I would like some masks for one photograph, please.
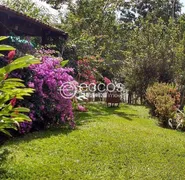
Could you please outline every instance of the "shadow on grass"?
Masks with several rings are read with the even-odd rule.
[[[9,139],[9,141],[5,142],[5,146],[6,144],[9,145],[18,145],[20,143],[25,142],[29,142],[36,139],[41,139],[48,138],[52,136],[57,136],[63,134],[63,135],[67,135],[74,130],[72,130],[72,129],[64,127],[60,128],[59,127],[57,128],[52,128],[44,130],[39,131],[31,132],[27,134],[22,136],[23,135],[16,137],[12,137],[14,138]]]
[[[116,115],[130,121],[134,120],[133,119],[133,117],[139,117],[136,110],[132,109],[131,108],[129,105],[124,105],[126,104],[121,105],[121,107],[107,107],[105,103],[92,103],[87,106],[88,110],[89,111],[85,114],[83,113],[79,114],[83,117],[79,117],[79,115],[78,114],[76,120],[79,121],[82,119],[86,120],[95,118],[97,116],[104,116],[104,117],[112,115]]]
[[[63,135],[67,135],[73,131],[78,130],[78,126],[79,127],[92,122],[95,121],[97,116],[102,117],[105,119],[111,115],[116,115],[123,118],[127,120],[132,121],[134,117],[137,117],[137,111],[133,109],[128,105],[121,105],[121,107],[107,107],[106,104],[102,103],[91,103],[87,105],[88,111],[89,112],[75,112],[75,119],[77,127],[76,129],[72,129],[68,127],[65,126],[61,127],[50,128],[46,130],[39,131],[30,133],[24,136],[13,138],[7,143],[10,144],[14,144],[14,145],[18,144],[22,142],[28,142],[33,140],[38,139],[48,138],[52,136],[57,136],[63,134]],[[16,142],[15,140],[16,138]]]
[[[91,121],[92,123],[92,120],[89,120],[91,116],[90,117],[88,113],[81,113],[77,112],[75,116],[77,117],[76,124],[76,128],[74,129],[70,128],[72,127],[66,126],[54,127],[42,130],[31,132],[25,135],[21,135],[16,137],[6,139],[4,143],[2,144],[14,145],[18,145],[20,143],[25,142],[29,142],[33,140],[40,139],[49,138],[53,136],[66,135],[66,136],[72,132],[73,131],[77,131],[79,126],[85,125]]]

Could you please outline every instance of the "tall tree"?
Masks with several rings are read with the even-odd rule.
[[[184,48],[183,41],[181,40],[183,36],[180,28],[181,26],[180,24],[176,24],[172,19],[167,25],[161,18],[155,24],[150,22],[152,19],[143,19],[140,23],[142,27],[137,27],[132,31],[132,35],[127,44],[127,49],[125,52],[126,60],[124,61],[123,72],[125,78],[125,82],[128,89],[139,97],[144,98],[147,87],[155,82],[163,82],[170,83],[174,82],[179,77],[180,73],[180,69],[183,69],[184,55]]]
[[[74,4],[70,4],[69,8],[69,12],[66,17],[67,18],[63,21],[64,25],[63,24],[62,28],[69,32],[69,38],[68,45],[71,46],[76,47],[77,56],[81,58],[85,56],[90,55],[100,56],[105,59],[106,69],[113,71],[115,75],[118,71],[114,71],[114,67],[122,67],[117,63],[119,62],[120,64],[123,57],[122,54],[124,43],[123,39],[126,38],[127,31],[123,28],[122,24],[118,23],[117,15],[116,11],[118,10],[118,6],[120,2],[119,0],[77,0]],[[108,64],[110,66],[107,68]]]
[[[120,41],[120,37],[119,36],[121,31],[121,27],[118,23],[116,18],[116,6],[114,3],[117,1],[101,0],[79,0],[74,4],[70,5],[69,10],[70,10],[67,16],[65,21],[64,19],[64,28],[69,32],[70,38],[70,43],[74,45],[75,44],[78,52],[80,56],[93,55],[98,54],[98,55],[106,57],[118,54],[113,52],[121,48],[117,48],[116,45],[118,45]]]

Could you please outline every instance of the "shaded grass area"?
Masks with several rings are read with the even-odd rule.
[[[5,165],[7,172],[0,175],[0,179],[30,179],[75,180],[82,179],[86,180],[90,179],[94,180],[131,179],[181,179],[185,179],[185,134],[180,132],[161,128],[157,126],[155,120],[148,117],[148,111],[145,107],[139,106],[133,106],[123,105],[119,108],[108,108],[103,104],[93,104],[88,107],[89,113],[76,113],[77,129],[73,131],[66,129],[52,129],[45,131],[29,134],[22,138],[16,138],[6,143],[4,147],[8,149],[11,153]]]

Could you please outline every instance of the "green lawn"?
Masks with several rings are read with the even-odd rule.
[[[121,108],[108,108],[104,105],[90,105],[88,113],[79,113],[76,118],[78,121],[78,127],[75,131],[56,129],[33,133],[21,138],[14,139],[6,143],[4,147],[8,148],[11,153],[7,162],[6,167],[7,171],[0,179],[39,180],[45,179],[52,180],[86,180],[90,179],[95,180],[110,180],[137,179],[146,180],[157,179],[172,180],[185,179],[185,134],[177,131],[165,129],[158,127],[155,121],[148,116],[148,111],[145,107],[139,106],[134,106],[122,105]]]

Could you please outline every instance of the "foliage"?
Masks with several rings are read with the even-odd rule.
[[[31,93],[33,93],[33,89],[29,88],[25,88],[25,87],[22,80],[21,79],[13,78],[8,78],[9,73],[17,69],[24,68],[29,66],[32,64],[36,64],[40,61],[32,56],[25,56],[17,59],[12,62],[13,56],[14,58],[15,53],[16,52],[12,51],[8,54],[8,58],[9,64],[4,67],[0,68],[0,93],[1,91],[0,98],[0,110],[1,108],[0,115],[0,131],[2,132],[10,135],[6,129],[10,128],[17,129],[18,125],[19,125],[18,122],[22,122],[26,120],[30,122],[30,118],[24,114],[22,113],[27,112],[29,112],[29,109],[21,107],[14,107],[16,103],[16,99],[23,99],[24,96],[30,96]],[[1,45],[0,47],[0,51],[9,50],[11,50],[15,48],[5,45]],[[5,37],[0,37],[0,41],[1,40],[5,39]]]
[[[101,74],[110,78],[119,79],[116,81],[126,81],[126,85],[129,90],[137,96],[143,98],[147,87],[154,82],[158,81],[167,82],[171,82],[175,80],[176,66],[177,64],[181,64],[179,60],[182,59],[183,52],[181,39],[184,31],[181,30],[182,25],[179,21],[181,5],[178,1],[157,1],[152,0],[146,1],[141,0],[136,3],[135,1],[123,1],[118,0],[114,1],[97,0],[93,1],[79,0],[74,3],[70,3],[66,17],[63,21],[64,25],[60,26],[69,32],[70,39],[68,42],[68,47],[75,47],[75,54],[81,59],[89,55],[98,56],[102,57],[105,61],[104,65],[101,70]]]
[[[68,47],[75,47],[76,52],[78,59],[82,59],[87,56],[97,56],[101,57],[106,61],[104,70],[108,71],[112,71],[113,65],[110,66],[111,63],[114,64],[113,61],[118,61],[118,63],[121,63],[122,58],[123,40],[126,36],[126,32],[122,27],[122,25],[118,23],[116,14],[117,6],[118,2],[110,1],[106,0],[89,0],[91,1],[83,0],[79,0],[69,5],[69,11],[66,16],[66,19],[63,20],[63,25],[60,27],[68,32],[69,32],[69,36]],[[116,74],[117,70],[112,75]]]
[[[179,70],[184,68],[182,64],[184,57],[184,46],[181,40],[182,37],[181,28],[180,28],[182,24],[175,24],[172,19],[167,26],[163,20],[159,19],[156,23],[151,23],[150,20],[151,17],[147,17],[150,18],[146,21],[142,20],[141,22],[142,28],[138,27],[133,30],[128,42],[127,43],[127,49],[124,54],[126,58],[123,64],[124,64],[122,73],[125,78],[125,84],[128,90],[134,93],[139,97],[144,98],[147,87],[155,82],[164,82],[168,83],[175,82],[175,80],[180,74]]]
[[[151,111],[152,115],[156,116],[159,118],[159,122],[163,125],[167,126],[168,120],[170,118],[174,118],[175,114],[177,110],[177,107],[179,107],[180,101],[180,94],[176,88],[172,85],[167,84],[163,83],[155,83],[155,84],[147,89],[146,96],[148,103],[148,104],[151,109]]]

